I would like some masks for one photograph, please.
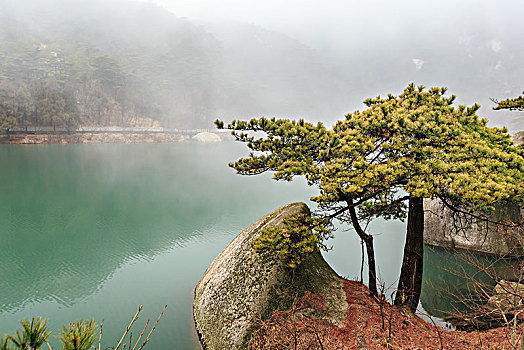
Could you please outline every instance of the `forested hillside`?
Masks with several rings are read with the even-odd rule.
[[[330,124],[351,110],[361,108],[363,99],[401,89],[408,83],[445,86],[462,98],[458,103],[471,104],[478,101],[482,106],[481,115],[493,121],[493,125],[507,125],[514,132],[524,128],[523,112],[491,111],[495,105],[489,98],[500,99],[516,96],[522,91],[522,61],[524,51],[511,43],[521,41],[523,35],[503,23],[485,21],[497,30],[477,31],[481,18],[456,19],[455,26],[437,28],[421,26],[413,31],[413,25],[421,24],[423,19],[411,17],[409,25],[397,27],[400,40],[392,41],[385,31],[362,32],[358,25],[347,32],[333,33],[334,37],[325,37],[325,46],[310,47],[283,34],[245,23],[221,22],[213,23],[189,21],[155,4],[128,0],[47,0],[1,0],[0,6],[0,129],[35,127],[74,129],[79,126],[161,126],[169,128],[212,128],[212,121],[219,117],[225,120],[265,116],[301,118]]]
[[[322,64],[314,51],[282,35],[246,25],[231,29],[221,40],[208,33],[203,26],[195,25],[151,3],[84,1],[75,2],[74,6],[60,6],[60,1],[42,3],[27,1],[24,5],[14,2],[3,3],[0,14],[0,122],[2,129],[42,126],[73,129],[79,126],[160,126],[176,128],[211,127],[211,121],[220,116],[296,113],[307,116],[343,110],[341,98],[335,106],[331,93],[343,81],[333,68]],[[317,103],[321,97],[326,97],[325,102]]]
[[[164,124],[171,118],[176,117],[178,126],[185,127],[204,124],[206,111],[212,107],[202,97],[206,92],[206,79],[212,79],[213,57],[217,55],[218,43],[199,29],[153,5],[137,3],[130,3],[120,8],[117,3],[110,5],[95,2],[95,6],[71,6],[72,13],[59,12],[52,7],[25,7],[21,13],[6,13],[2,19],[0,46],[2,106],[16,111],[15,119],[19,126],[32,125],[71,127],[78,125],[127,125],[136,126],[144,123],[151,124],[147,117]]]

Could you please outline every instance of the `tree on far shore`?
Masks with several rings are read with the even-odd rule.
[[[445,97],[446,88],[433,88],[428,91],[410,84],[399,96],[378,97],[364,101],[368,109],[347,115],[329,130],[321,123],[314,125],[303,120],[271,119],[261,118],[248,121],[234,121],[227,126],[238,141],[245,143],[253,152],[247,157],[230,164],[241,175],[254,175],[269,171],[274,172],[274,179],[291,181],[294,176],[304,176],[309,185],[320,188],[320,194],[310,199],[318,204],[318,215],[350,224],[366,246],[369,275],[369,287],[371,295],[377,296],[375,259],[372,235],[366,231],[367,223],[375,218],[408,220],[403,262],[395,300],[395,305],[403,305],[415,312],[420,296],[423,262],[424,198],[438,198],[449,208],[476,215],[493,210],[492,204],[510,198],[523,202],[524,151],[515,148],[506,129],[486,127],[487,121],[476,116],[479,105],[452,107],[455,96]],[[223,128],[225,123],[216,120],[217,128]],[[265,137],[255,137],[258,131],[265,133]]]
[[[18,113],[17,107],[14,102],[12,98],[4,91],[0,90],[0,130],[6,133],[9,138],[9,131],[17,126],[17,117]]]

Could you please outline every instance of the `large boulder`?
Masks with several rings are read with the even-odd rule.
[[[327,311],[326,318],[342,327],[342,320],[347,314],[348,307],[342,280],[328,265],[319,252],[312,253],[293,271],[280,260],[277,255],[271,252],[261,254],[254,251],[251,243],[265,227],[282,225],[284,217],[299,213],[309,213],[308,207],[303,203],[293,203],[280,208],[262,217],[244,230],[221,252],[208,268],[195,288],[194,311],[195,324],[204,349],[247,349],[253,332],[263,319],[268,318],[274,310],[282,310],[289,309],[295,299],[309,292],[326,296],[325,304]]]
[[[475,223],[468,225],[465,223],[454,220],[451,210],[444,208],[439,200],[433,199],[424,199],[424,206],[425,213],[424,222],[424,244],[445,248],[462,249],[479,252],[501,255],[520,256],[524,256],[524,246],[523,248],[524,236],[522,230],[515,230],[512,235],[506,233],[494,224],[484,224],[480,225]],[[518,223],[523,221],[523,214],[521,209],[517,204],[510,202],[495,205],[495,210],[490,219],[495,222],[509,222]]]

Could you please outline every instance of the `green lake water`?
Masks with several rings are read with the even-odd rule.
[[[519,268],[520,260],[516,258],[506,258],[488,254],[468,252],[460,250],[450,250],[426,246],[424,253],[424,272],[421,297],[421,306],[435,317],[442,318],[449,316],[458,316],[474,312],[479,310],[479,305],[485,304],[498,281],[503,280],[515,281],[519,280]]]
[[[81,318],[93,318],[98,322],[104,320],[104,347],[114,346],[139,305],[143,305],[144,309],[134,330],[135,338],[147,319],[155,320],[165,304],[169,306],[157,328],[148,349],[199,349],[193,326],[192,313],[193,289],[207,267],[217,255],[242,229],[269,211],[293,201],[308,201],[315,192],[301,179],[288,183],[271,181],[271,174],[249,177],[236,175],[226,164],[247,153],[244,146],[230,142],[214,144],[182,143],[178,144],[84,145],[0,145],[0,334],[15,332],[20,319],[34,315],[51,319],[50,328],[56,336],[61,324]],[[405,228],[404,223],[379,221],[369,228],[375,236],[376,253],[380,279],[388,290],[393,290],[399,275]],[[324,255],[339,274],[355,280],[360,276],[361,247],[355,233],[340,228],[331,244],[334,248]]]

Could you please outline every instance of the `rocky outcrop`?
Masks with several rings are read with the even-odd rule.
[[[487,329],[504,326],[513,326],[507,322],[513,319],[513,315],[517,315],[522,312],[522,308],[524,303],[524,284],[504,280],[500,280],[491,291],[488,286],[479,285],[483,292],[490,295],[488,300],[484,303],[475,304],[471,303],[472,309],[468,312],[463,311],[463,315],[456,315],[457,308],[449,313],[453,316],[443,315],[444,320],[451,323],[459,330],[464,330]]]
[[[194,311],[195,325],[205,349],[247,349],[253,330],[275,310],[289,309],[295,299],[304,295],[307,291],[326,296],[326,318],[342,327],[342,320],[347,314],[347,304],[342,280],[329,266],[318,252],[311,254],[293,271],[282,263],[278,256],[270,252],[262,254],[256,253],[250,243],[267,227],[282,225],[283,219],[287,216],[303,212],[309,213],[308,207],[303,203],[293,203],[273,211],[255,222],[239,234],[218,256],[208,268],[195,288]]]
[[[514,230],[513,234],[508,234],[493,224],[487,225],[483,224],[481,225],[477,224],[467,225],[463,222],[458,222],[454,220],[451,210],[442,207],[440,200],[425,199],[424,204],[425,215],[424,220],[424,244],[445,248],[454,248],[501,255],[524,256],[524,235],[522,231]],[[492,215],[491,219],[496,222],[522,222],[523,218],[522,212],[518,205],[509,202],[502,204],[495,205],[495,211]]]

